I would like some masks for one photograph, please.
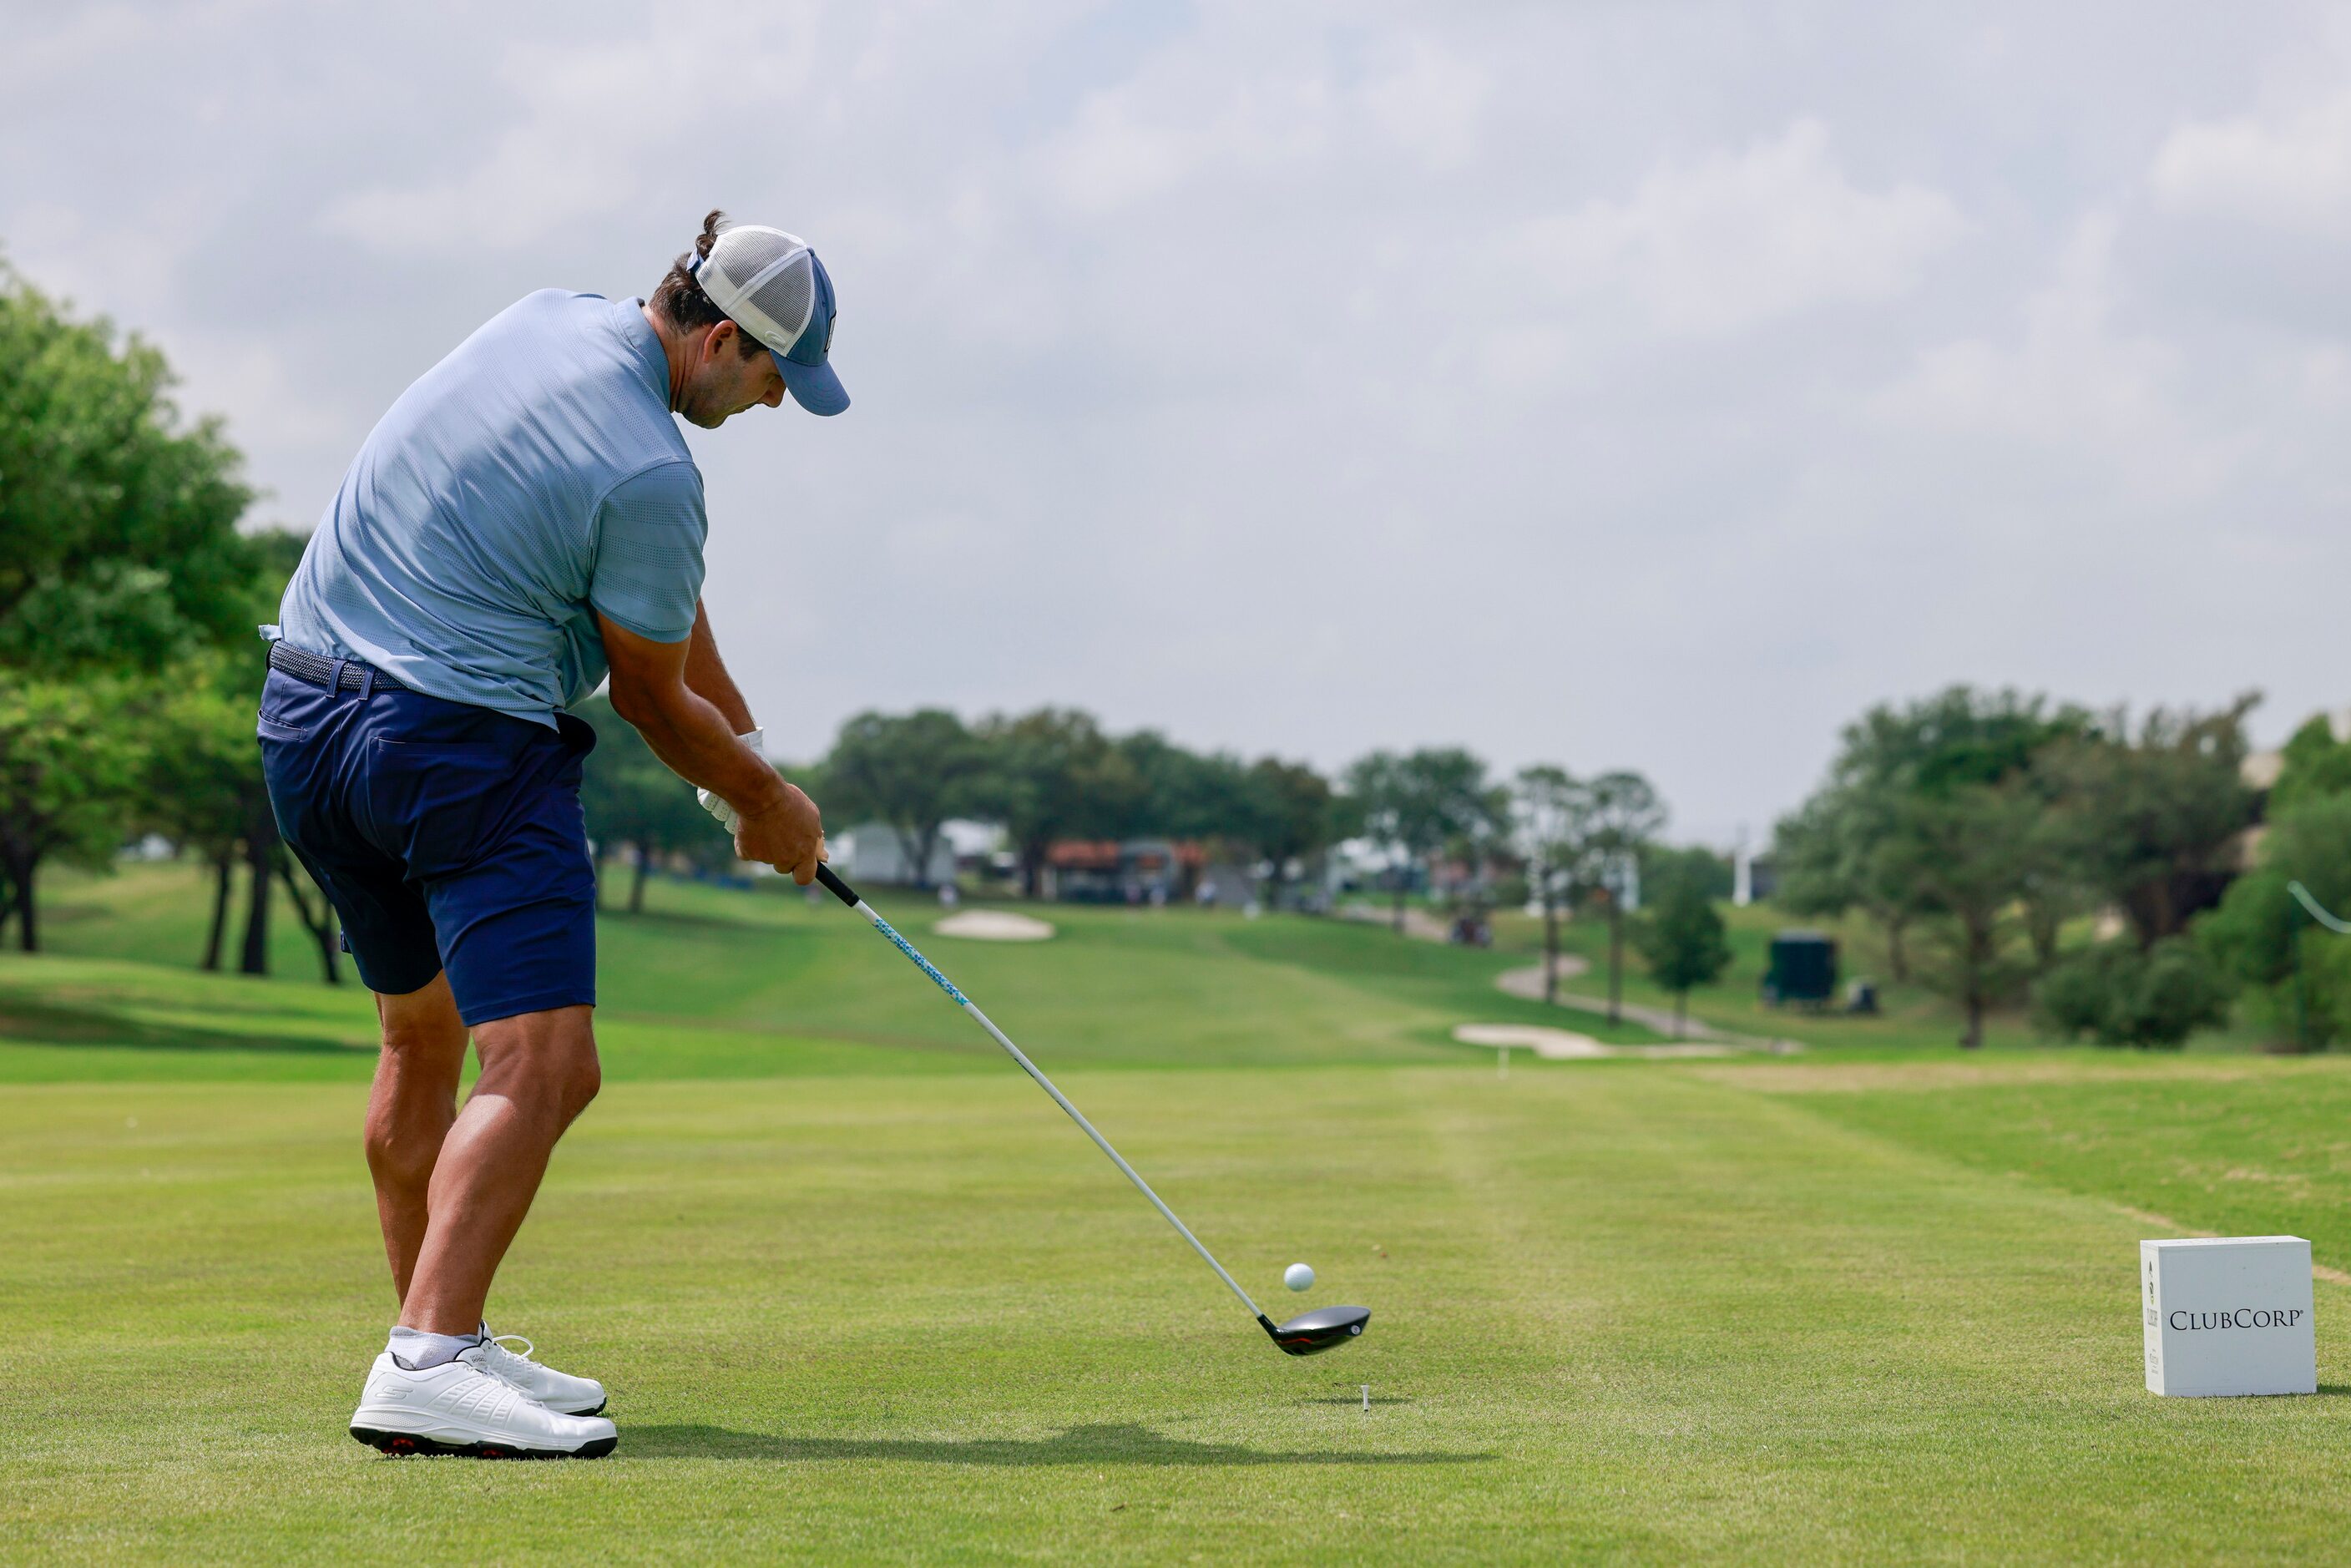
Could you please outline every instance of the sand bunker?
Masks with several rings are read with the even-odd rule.
[[[1055,927],[1047,921],[1023,915],[994,910],[968,910],[939,920],[933,928],[940,936],[987,941],[1021,942],[1048,940],[1055,935]]]
[[[1544,1059],[1562,1060],[1603,1058],[1612,1054],[1610,1049],[1588,1035],[1546,1026],[1468,1024],[1453,1030],[1454,1040],[1470,1045],[1529,1049]]]
[[[1697,1042],[1612,1048],[1585,1034],[1545,1026],[1469,1024],[1457,1027],[1452,1032],[1457,1042],[1485,1047],[1527,1049],[1545,1060],[1589,1060],[1622,1057],[1657,1060],[1727,1057],[1737,1053],[1734,1047],[1717,1042]]]

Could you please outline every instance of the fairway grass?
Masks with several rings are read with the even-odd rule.
[[[2351,1061],[2004,1048],[1969,1057],[1875,1040],[1779,1061],[1493,1064],[1445,1037],[1458,1023],[1558,1019],[1490,988],[1518,955],[1466,952],[1333,922],[1071,910],[1053,942],[938,952],[1274,1314],[1347,1301],[1374,1309],[1364,1340],[1309,1361],[1283,1358],[1100,1155],[893,950],[840,914],[784,896],[660,886],[652,915],[603,923],[605,1092],[563,1145],[492,1301],[492,1322],[610,1386],[622,1444],[610,1460],[544,1466],[381,1458],[343,1431],[392,1309],[357,1136],[371,1054],[368,998],[307,980],[202,976],[153,962],[192,883],[170,867],[67,891],[59,956],[0,960],[0,1558],[46,1563],[368,1560],[943,1562],[2300,1562],[2336,1557],[2351,1519]],[[2142,1389],[2136,1241],[2192,1230],[2298,1232],[2315,1246],[2321,1395],[2306,1399],[2160,1400]],[[1279,1281],[1301,1260],[1321,1275],[1304,1297]]]
[[[0,1548],[17,1560],[434,1558],[1217,1561],[2305,1559],[2331,1554],[2344,1531],[2346,1290],[2319,1285],[2320,1397],[2165,1402],[2140,1388],[2133,1245],[2148,1228],[2111,1202],[1982,1169],[1816,1113],[1817,1101],[1660,1066],[1605,1064],[1514,1073],[1433,1069],[1076,1073],[1068,1086],[1270,1309],[1293,1306],[1278,1272],[1301,1258],[1323,1276],[1308,1302],[1364,1301],[1376,1314],[1365,1340],[1314,1361],[1283,1359],[1049,1103],[1017,1076],[842,1076],[614,1085],[565,1145],[494,1300],[495,1321],[611,1384],[622,1447],[611,1461],[533,1467],[380,1459],[341,1432],[388,1310],[356,1139],[356,1084],[39,1085],[0,1099],[0,1199],[13,1242],[0,1290]]]

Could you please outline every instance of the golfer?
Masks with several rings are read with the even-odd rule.
[[[705,524],[702,480],[673,414],[706,429],[788,395],[813,414],[838,414],[849,401],[827,359],[836,308],[830,277],[804,241],[774,228],[727,225],[716,211],[647,301],[540,290],[498,314],[405,391],[364,442],[285,593],[257,725],[269,794],[285,839],[332,902],[381,1020],[381,1047],[364,1138],[399,1313],[350,1424],[353,1436],[389,1452],[601,1457],[617,1444],[602,1386],[506,1349],[483,1320],[496,1268],[527,1215],[557,1140],[599,1091],[593,1030],[595,885],[578,790],[593,732],[566,710],[609,676],[611,706],[734,831],[737,853],[810,883],[825,852],[818,808],[762,760],[753,716],[724,666],[700,601]],[[455,1094],[470,1033],[481,1071],[461,1111]]]

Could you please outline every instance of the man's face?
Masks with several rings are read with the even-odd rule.
[[[786,394],[786,386],[770,353],[761,346],[747,358],[740,350],[747,340],[733,321],[720,321],[701,336],[695,362],[689,367],[679,397],[678,413],[698,427],[715,429],[731,416],[756,405],[778,406]]]

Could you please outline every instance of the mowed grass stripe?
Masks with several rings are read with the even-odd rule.
[[[1271,1310],[1290,1305],[1278,1269],[1302,1257],[1324,1272],[1311,1301],[1363,1300],[1378,1313],[1364,1343],[1314,1362],[1273,1355],[1207,1273],[1029,1084],[1008,1074],[616,1084],[565,1147],[496,1301],[501,1320],[613,1384],[624,1446],[608,1464],[521,1468],[379,1461],[339,1430],[386,1310],[347,1085],[26,1087],[0,1101],[0,1214],[19,1246],[0,1293],[0,1459],[11,1479],[0,1542],[13,1555],[115,1560],[367,1554],[698,1557],[1489,1561],[2308,1557],[2340,1539],[2340,1400],[2156,1401],[2138,1388],[2130,1222],[2108,1207],[1682,1069],[1614,1066],[1585,1071],[1077,1072],[1067,1086]],[[2342,1292],[2322,1286],[2322,1364],[2343,1364]]]

